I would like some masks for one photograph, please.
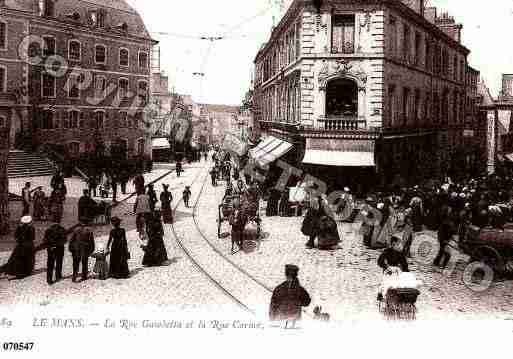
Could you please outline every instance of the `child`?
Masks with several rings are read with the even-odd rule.
[[[189,200],[191,196],[192,192],[191,194],[190,186],[186,186],[185,190],[183,192],[183,200],[186,208],[189,208]]]
[[[96,262],[94,267],[94,271],[97,275],[98,273],[98,278],[101,280],[105,280],[107,279],[108,267],[107,256],[111,253],[107,251],[106,252],[104,246],[100,246],[97,251],[93,254],[90,256],[96,259]]]

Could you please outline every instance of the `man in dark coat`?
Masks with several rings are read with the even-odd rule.
[[[293,321],[300,320],[302,307],[310,306],[311,298],[307,291],[301,286],[297,277],[299,269],[296,265],[285,265],[285,271],[286,281],[274,289],[271,300],[269,314],[271,321]]]
[[[54,176],[52,176],[50,185],[52,189],[56,189],[62,185],[63,186],[65,186],[64,177],[62,171],[60,171],[60,170],[56,172]]]
[[[60,281],[62,278],[62,271],[64,252],[64,248],[66,241],[66,230],[57,221],[47,229],[45,233],[43,245],[47,250],[47,283],[51,286],[54,282],[53,280],[54,268],[55,272],[56,281]]]
[[[93,220],[96,214],[96,210],[97,206],[95,201],[90,197],[90,193],[86,188],[83,192],[83,196],[79,198],[78,207],[78,220],[85,219],[89,221]]]
[[[73,272],[72,281],[75,282],[77,278],[80,264],[82,264],[82,280],[87,280],[88,276],[88,263],[89,257],[95,250],[95,245],[93,233],[87,226],[88,220],[83,218],[81,222],[74,232],[71,240],[69,244],[69,251],[71,252],[73,259]]]
[[[384,272],[388,272],[391,267],[396,267],[400,268],[404,272],[409,272],[407,259],[402,250],[401,247],[399,238],[395,237],[392,237],[391,240],[390,248],[385,249],[383,253],[379,256],[378,261],[378,266],[382,268]]]

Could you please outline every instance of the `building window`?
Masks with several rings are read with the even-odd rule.
[[[140,52],[139,55],[139,67],[142,68],[147,68],[148,66],[148,54],[145,52]]]
[[[48,130],[53,129],[54,127],[54,122],[53,124],[54,116],[54,112],[50,110],[43,110],[41,114],[41,129]]]
[[[70,60],[79,61],[81,60],[81,43],[77,40],[72,40],[69,42],[68,51],[68,57]]]
[[[7,126],[7,122],[6,118],[2,116],[1,118],[0,116],[0,128],[6,128]]]
[[[425,65],[426,71],[431,72],[433,68],[432,57],[432,47],[427,38],[426,37],[425,46]]]
[[[6,92],[7,74],[6,68],[4,67],[0,67],[0,93]]]
[[[410,108],[410,89],[408,88],[404,88],[403,91],[402,113],[403,117],[402,121],[402,125],[405,126],[408,124],[408,120],[410,116],[409,110]]]
[[[98,64],[105,64],[106,62],[106,47],[103,45],[96,45],[95,48],[95,63]]]
[[[68,154],[72,157],[76,157],[79,155],[80,149],[80,143],[78,142],[69,142],[67,148],[68,146]]]
[[[120,99],[124,99],[128,98],[129,84],[129,83],[128,79],[123,78],[118,80],[118,95]]]
[[[94,97],[97,99],[105,99],[106,97],[107,80],[106,80],[105,76],[96,75],[94,79]]]
[[[126,128],[129,127],[128,124],[128,113],[126,112],[120,112],[119,115],[120,123],[120,127]]]
[[[42,76],[42,97],[52,98],[56,97],[56,80],[55,76],[49,73],[43,73]]]
[[[86,114],[84,112],[80,112],[79,124],[79,128],[84,129],[86,128]]]
[[[71,110],[69,113],[69,126],[70,128],[75,129],[79,128],[79,122],[80,112],[76,110]]]
[[[104,11],[100,10],[95,10],[90,13],[91,22],[94,27],[100,28],[104,28],[105,26],[105,20],[106,16]]]
[[[295,39],[295,47],[296,47],[295,51],[296,59],[297,59],[300,57],[301,53],[301,24],[299,21],[296,25],[296,29],[295,34],[296,38]]]
[[[38,4],[39,16],[44,17],[52,17],[54,13],[54,1],[52,0],[39,0]]]
[[[397,55],[397,22],[395,18],[391,17],[389,22],[390,28],[389,36],[390,40],[389,41],[390,53],[392,57],[398,56]]]
[[[119,51],[119,65],[121,66],[128,67],[129,65],[129,50],[124,48],[121,48]]]
[[[56,41],[54,37],[50,36],[43,36],[43,56],[54,56],[56,53]]]
[[[336,53],[349,54],[354,53],[355,47],[355,15],[337,15],[332,17],[332,53]]]
[[[105,124],[104,123],[105,116],[105,112],[101,111],[97,111],[96,113],[95,111],[95,121],[96,129],[103,129]]]
[[[405,24],[403,30],[403,41],[402,56],[405,62],[410,62],[411,50],[410,46],[411,46],[410,30],[409,26]]]
[[[415,40],[414,57],[413,62],[414,60],[414,65],[418,66],[419,65],[421,61],[420,56],[421,58],[421,43],[422,41],[420,33],[416,32],[415,35]]]
[[[391,85],[389,88],[389,97],[388,101],[389,101],[388,108],[389,114],[388,112],[389,124],[390,127],[394,127],[397,121],[396,93],[396,89],[395,85]]]
[[[424,120],[425,125],[430,118],[431,114],[430,115],[431,105],[431,93],[429,92],[427,92],[425,96],[424,107],[424,115],[423,113]]]
[[[147,104],[148,102],[148,86],[146,81],[139,81],[138,84],[138,95],[141,101],[142,105],[143,106]]]
[[[3,50],[7,49],[7,24],[4,22],[0,21],[0,49],[4,49]]]
[[[143,139],[139,139],[137,142],[137,153],[139,156],[143,156],[145,151],[144,152],[145,146],[145,140]]]
[[[448,77],[449,69],[449,58],[447,49],[444,48],[442,51],[442,73],[443,75]]]
[[[421,102],[420,95],[420,90],[418,89],[416,89],[414,93],[413,110],[413,120],[415,124],[418,124],[420,121],[421,115],[421,111],[420,100]]]
[[[68,98],[75,99],[81,98],[80,97],[80,86],[82,78],[82,76],[78,74],[70,74],[68,80]]]

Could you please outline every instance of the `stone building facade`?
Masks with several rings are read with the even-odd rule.
[[[425,8],[423,1],[375,0],[354,1],[346,0],[318,1],[298,0],[293,2],[267,42],[260,50],[255,59],[255,117],[265,135],[276,137],[293,145],[294,151],[286,158],[310,173],[328,181],[329,185],[338,188],[347,185],[358,186],[376,178],[385,184],[443,176],[449,174],[456,166],[451,166],[451,155],[461,150],[463,143],[466,89],[466,73],[468,50],[461,43],[461,26],[446,14],[438,16],[435,8]]]
[[[7,0],[2,2],[2,13],[15,13],[24,20],[23,26],[9,26],[7,30],[9,39],[8,50],[14,52],[17,59],[10,65],[19,67],[8,72],[8,82],[13,81],[19,86],[23,104],[27,106],[18,119],[12,121],[11,143],[16,136],[31,139],[33,148],[47,143],[65,146],[65,150],[70,157],[77,157],[84,152],[94,151],[96,140],[101,140],[108,149],[113,142],[119,142],[127,147],[130,156],[151,157],[151,132],[145,108],[150,96],[149,91],[151,85],[150,64],[152,47],[155,43],[151,38],[139,14],[123,0],[95,0],[91,1],[73,0]]]

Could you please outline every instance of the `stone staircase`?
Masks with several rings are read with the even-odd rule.
[[[8,162],[8,177],[11,178],[37,177],[44,176],[51,176],[55,173],[55,168],[52,162],[36,153],[32,153],[21,151],[10,151]]]

